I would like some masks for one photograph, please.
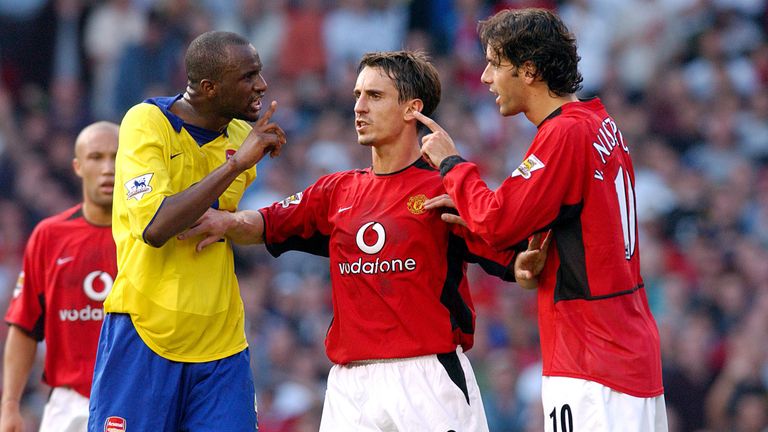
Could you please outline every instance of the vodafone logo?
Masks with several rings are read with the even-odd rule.
[[[384,228],[379,222],[368,222],[362,226],[357,232],[356,237],[356,243],[360,250],[367,254],[372,255],[380,252],[384,245],[386,237]],[[369,227],[376,235],[376,240],[371,244],[366,243],[365,234]]]
[[[109,273],[98,270],[97,271],[93,271],[88,274],[83,281],[83,289],[87,297],[92,300],[101,302],[105,300],[111,290],[113,283],[113,278]],[[97,281],[98,279],[98,283],[94,283]]]

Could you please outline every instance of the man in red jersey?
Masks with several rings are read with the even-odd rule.
[[[73,166],[77,175],[82,178],[83,202],[59,214],[43,220],[34,230],[26,247],[22,270],[5,318],[10,326],[4,355],[1,432],[23,431],[23,420],[20,410],[21,398],[35,359],[38,342],[45,340],[46,346],[43,380],[54,389],[45,407],[40,431],[86,431],[89,399],[97,345],[103,317],[102,302],[110,291],[116,272],[115,246],[111,231],[111,218],[115,160],[118,144],[118,125],[107,122],[97,122],[83,129],[76,139]]]
[[[428,201],[424,208],[455,207],[459,216],[445,214],[444,220],[461,221],[472,231],[500,250],[507,248],[535,233],[551,229],[556,247],[539,277],[538,308],[543,364],[542,394],[547,431],[667,431],[661,372],[660,347],[658,329],[649,309],[640,270],[635,209],[634,176],[629,150],[614,120],[609,116],[599,99],[579,100],[575,95],[582,79],[577,69],[576,41],[558,17],[543,9],[504,10],[479,24],[480,38],[486,50],[487,65],[480,79],[494,92],[500,113],[506,117],[522,113],[539,129],[520,166],[494,192],[481,180],[476,165],[461,159],[448,133],[428,117],[416,113],[416,117],[434,132],[424,137],[422,151],[441,172],[448,195]]]
[[[477,262],[489,273],[511,281],[510,267],[516,255],[513,248],[498,253],[463,227],[442,223],[439,212],[425,210],[423,204],[429,198],[445,193],[439,174],[421,158],[415,112],[432,113],[439,103],[441,87],[437,71],[421,53],[404,51],[366,54],[360,62],[355,90],[355,123],[359,144],[372,148],[372,167],[323,176],[302,192],[258,211],[227,213],[210,210],[184,238],[206,233],[210,235],[198,245],[200,249],[225,234],[237,243],[263,243],[275,257],[288,250],[298,250],[329,257],[334,317],[326,337],[326,353],[334,364],[329,374],[320,431],[488,431],[480,393],[470,364],[464,353],[473,343],[475,316],[466,278],[466,262]],[[543,267],[545,243],[536,238],[530,251],[519,254],[515,270],[521,284],[536,286],[533,275]],[[525,251],[525,240],[517,248]]]

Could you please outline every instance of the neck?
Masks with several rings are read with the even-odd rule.
[[[386,145],[372,146],[372,160],[373,172],[377,174],[386,174],[399,171],[409,166],[421,156],[418,140],[414,137],[410,142],[410,144],[404,141]]]
[[[530,122],[538,127],[544,119],[560,107],[568,103],[578,101],[578,99],[575,94],[569,94],[562,96],[552,96],[549,91],[548,87],[544,84],[536,89],[530,100],[535,101],[525,113],[526,116]]]
[[[222,118],[214,112],[210,110],[210,104],[206,103],[202,100],[202,96],[188,88],[182,97],[170,107],[170,111],[189,124],[211,130],[217,131],[225,127],[232,119]]]
[[[85,219],[90,223],[94,225],[105,226],[110,226],[112,221],[111,217],[111,206],[108,207],[100,206],[88,201],[84,201],[82,205],[82,211]]]

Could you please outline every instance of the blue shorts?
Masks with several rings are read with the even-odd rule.
[[[159,356],[146,346],[135,330],[128,314],[106,314],[99,341],[89,411],[88,432],[133,431],[252,432],[258,429],[255,408],[255,392],[248,349],[224,359],[201,363],[174,362]]]

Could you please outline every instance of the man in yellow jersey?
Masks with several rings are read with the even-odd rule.
[[[241,36],[227,32],[207,32],[192,41],[184,57],[188,80],[186,92],[177,96],[148,99],[130,109],[121,123],[116,166],[112,232],[117,246],[118,273],[112,290],[104,305],[106,314],[99,343],[92,392],[88,430],[92,432],[115,431],[253,431],[256,427],[253,384],[244,329],[244,314],[229,241],[220,242],[198,254],[194,249],[198,239],[179,240],[176,236],[194,223],[210,207],[234,212],[244,191],[256,176],[255,165],[265,154],[278,155],[286,137],[280,126],[269,121],[276,107],[275,101],[260,119],[261,102],[267,85],[261,74],[262,64],[254,47]]]

